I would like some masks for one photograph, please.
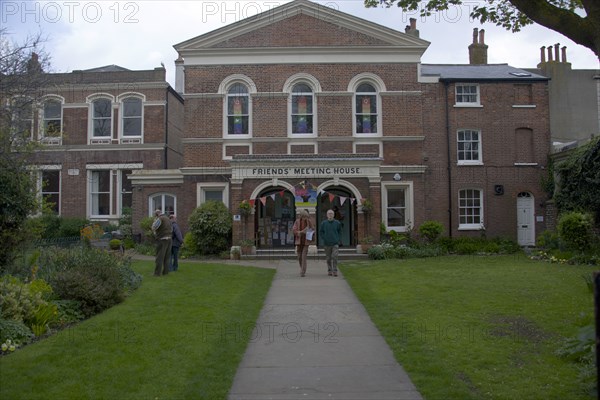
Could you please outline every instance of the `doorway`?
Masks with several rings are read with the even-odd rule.
[[[534,214],[535,206],[534,197],[529,192],[520,192],[517,197],[517,213],[518,235],[518,242],[520,246],[531,246],[535,245],[535,229]]]
[[[351,193],[341,189],[326,189],[326,193],[320,194],[318,199],[317,226],[323,221],[327,219],[326,212],[330,209],[334,210],[335,214],[334,218],[338,220],[342,225],[341,246],[352,246],[356,245],[355,239],[356,225],[356,208],[351,199]],[[318,245],[323,246],[321,238],[319,238]]]
[[[294,197],[290,191],[280,187],[278,188],[270,188],[262,192],[259,196],[260,200],[257,201],[257,209],[254,227],[256,234],[256,243],[259,248],[271,248],[294,247],[293,225],[295,220],[295,214]]]

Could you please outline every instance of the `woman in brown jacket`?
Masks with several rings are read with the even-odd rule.
[[[307,266],[307,255],[309,246],[314,238],[314,230],[314,226],[309,216],[309,212],[306,210],[300,210],[298,216],[293,226],[293,231],[295,238],[295,244],[297,249],[298,259],[300,267],[300,277],[305,277]],[[306,238],[308,231],[310,240]]]

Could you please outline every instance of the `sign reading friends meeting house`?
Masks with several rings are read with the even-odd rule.
[[[232,173],[234,179],[271,178],[302,178],[309,177],[313,178],[356,177],[362,177],[379,176],[379,167],[369,166],[328,166],[314,167],[308,166],[288,167],[266,167],[249,167],[233,168]]]

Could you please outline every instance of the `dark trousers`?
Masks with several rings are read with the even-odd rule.
[[[160,239],[157,241],[155,263],[155,267],[154,276],[160,276],[162,270],[162,275],[168,274],[171,254],[172,239],[170,238],[168,239]]]
[[[178,257],[179,247],[177,246],[172,246],[171,249],[170,266],[170,270],[173,271],[177,271],[178,269]]]

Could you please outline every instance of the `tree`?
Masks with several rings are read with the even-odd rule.
[[[560,33],[577,43],[591,49],[600,60],[600,0],[486,0],[483,5],[474,5],[469,16],[478,20],[482,23],[491,22],[513,32],[518,32],[524,26],[535,23]],[[429,0],[425,2],[418,0],[364,0],[365,7],[375,7],[381,4],[390,8],[394,3],[405,11],[416,11],[424,4],[420,12],[422,16],[428,16],[434,11],[445,10],[452,6],[468,3],[462,0]]]
[[[0,268],[11,262],[15,249],[21,244],[24,224],[27,218],[37,208],[36,195],[36,184],[29,167],[32,151],[36,145],[32,138],[33,128],[34,108],[46,78],[43,70],[48,64],[48,57],[44,55],[40,45],[43,41],[41,35],[29,37],[22,43],[10,42],[6,29],[0,29],[0,244]]]
[[[584,211],[593,213],[595,218],[596,224],[600,227],[600,137],[596,137],[585,145],[573,150],[567,159],[556,163],[555,170],[558,177],[557,188],[554,199],[561,212],[566,211]]]

